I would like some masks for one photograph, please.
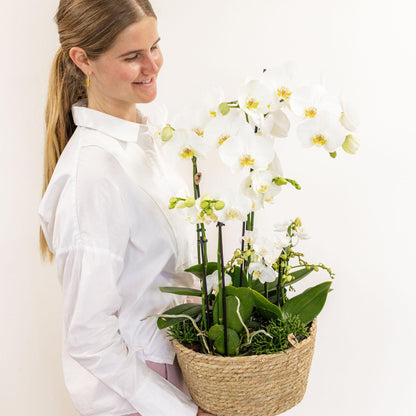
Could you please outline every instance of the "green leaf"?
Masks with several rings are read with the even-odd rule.
[[[178,295],[191,296],[202,296],[202,294],[201,290],[191,288],[181,287],[172,287],[168,286],[166,287],[159,287],[159,290],[164,293],[169,293]]]
[[[202,313],[202,305],[195,303],[187,303],[178,305],[162,313],[170,315],[175,315],[184,314],[189,316],[194,317],[201,313]],[[157,325],[159,329],[163,329],[188,319],[184,317],[171,318],[159,317],[157,321]]]
[[[288,275],[294,277],[294,279],[289,282],[287,282],[282,286],[285,287],[286,287],[301,280],[311,273],[313,270],[312,266],[309,270],[305,268],[300,269],[293,272]]]
[[[234,272],[230,272],[230,270],[228,273],[231,277],[233,286],[238,287],[240,287],[240,272],[241,268],[239,266],[235,266],[234,268]],[[246,274],[245,274],[243,270],[242,277],[242,283],[241,287],[247,287],[248,285]]]
[[[197,276],[198,278],[202,280],[203,278],[203,268],[202,264],[198,264],[186,269],[185,272],[190,272]],[[208,262],[207,265],[206,270],[207,268],[207,274],[205,275],[209,275],[212,274],[216,269],[217,271],[217,263],[215,262]]]
[[[226,296],[226,313],[227,327],[233,329],[238,333],[243,330],[243,325],[240,320],[237,313],[238,302],[235,295]],[[254,305],[253,301],[248,299],[244,297],[243,302],[239,296],[240,301],[240,305],[239,310],[241,317],[244,323],[250,316],[253,310]],[[215,324],[219,324],[219,302],[222,302],[218,295],[214,303],[213,314],[213,320]],[[242,288],[234,288],[237,289],[244,289]]]
[[[224,326],[222,325],[216,324],[212,326],[211,327],[208,332],[208,338],[213,341],[215,341],[218,337],[223,336],[224,336]]]
[[[238,349],[240,345],[240,338],[237,332],[230,328],[227,328],[227,351],[229,355],[235,355],[238,353]],[[224,336],[224,328],[221,324],[222,328],[222,335],[218,336],[215,341],[214,344],[215,349],[220,353],[223,354],[225,353]]]
[[[295,315],[299,315],[302,322],[306,324],[312,321],[321,311],[325,303],[330,286],[332,282],[324,282],[311,288],[307,289],[302,293],[286,301],[282,307],[282,311],[285,318],[288,314]]]
[[[255,290],[250,288],[254,298],[256,309],[261,315],[268,319],[282,318],[282,312],[280,308],[276,305],[267,300],[264,296]]]

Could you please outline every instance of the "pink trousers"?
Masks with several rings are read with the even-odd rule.
[[[167,380],[183,392],[190,397],[189,392],[186,386],[181,370],[177,361],[176,355],[173,364],[167,364],[157,363],[150,361],[145,362],[147,366],[156,372]],[[133,413],[125,416],[141,416],[141,413]]]

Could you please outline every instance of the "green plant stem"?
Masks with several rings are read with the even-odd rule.
[[[280,302],[282,287],[281,288],[282,272],[282,264],[283,260],[279,257],[278,270],[278,278],[276,290],[277,296],[277,301],[276,303],[279,308],[281,306],[281,302]]]
[[[242,232],[241,249],[242,254],[244,251],[244,243],[245,229],[246,225],[245,221],[243,221],[242,226]],[[243,275],[243,270],[245,266],[245,262],[244,260],[242,265],[241,263],[240,270],[240,287],[242,287]]]
[[[202,287],[202,315],[204,327],[207,332],[209,331],[210,325],[209,308],[207,288],[206,275],[206,268],[205,255],[204,244],[205,242],[202,236],[200,240],[200,245],[202,257],[202,268],[203,272]]]
[[[195,183],[196,174],[198,173],[197,164],[197,159],[195,156],[192,158],[193,168],[193,179],[192,179],[194,194],[194,199],[196,200],[199,198],[200,194],[199,185]],[[197,248],[198,264],[201,264],[201,253],[199,244],[201,235],[200,233],[201,229],[198,225],[196,226],[197,232]]]
[[[217,266],[219,282],[219,290],[218,294],[219,300],[219,324],[222,324],[224,327],[224,350],[226,355],[228,355],[227,324],[226,304],[225,283],[223,252],[222,231],[223,223],[219,222],[217,223],[218,231],[218,239],[217,262]]]

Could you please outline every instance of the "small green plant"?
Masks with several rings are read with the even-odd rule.
[[[249,355],[267,354],[271,354],[286,350],[291,346],[289,340],[289,335],[293,334],[293,335],[299,343],[309,335],[309,329],[310,325],[303,323],[298,315],[289,315],[284,319],[271,319],[264,328],[269,336],[262,332],[255,335],[252,339],[251,344],[246,347],[241,353]],[[274,338],[270,338],[271,335]]]
[[[191,321],[187,320],[184,320],[173,325],[168,329],[167,334],[170,340],[177,339],[182,345],[190,345],[198,343],[199,341],[197,332]]]

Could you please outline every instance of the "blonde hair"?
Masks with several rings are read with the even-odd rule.
[[[143,17],[150,16],[156,18],[153,8],[148,0],[61,0],[55,18],[58,28],[59,38],[61,46],[57,52],[52,65],[49,82],[49,87],[45,114],[46,128],[46,137],[44,155],[44,177],[42,195],[43,196],[47,188],[59,158],[75,129],[71,111],[72,105],[79,100],[87,97],[85,75],[74,63],[69,55],[71,48],[76,46],[82,48],[90,59],[94,60],[111,47],[118,35],[131,24],[140,21]],[[40,228],[40,247],[42,259],[52,261],[54,257],[48,246],[42,230]]]

